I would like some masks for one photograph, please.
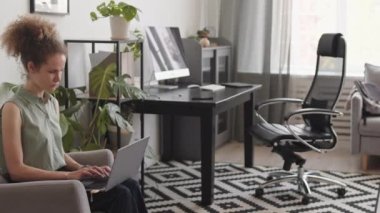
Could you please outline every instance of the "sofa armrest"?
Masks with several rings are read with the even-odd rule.
[[[361,95],[357,92],[352,95],[351,102],[351,126],[351,148],[352,154],[356,154],[360,152],[360,136],[359,129],[360,123],[362,119],[363,101]]]
[[[8,183],[0,184],[0,202],[1,212],[6,212],[10,213],[17,212],[44,212],[67,213],[67,212],[74,213],[90,213],[90,209],[86,192],[82,184],[76,180],[60,180],[58,181],[38,181],[18,183]]]
[[[108,149],[100,149],[102,150],[98,150],[79,152],[74,152],[68,153],[68,155],[78,162],[84,165],[94,165],[101,166],[105,165],[112,166],[114,159],[113,153]]]

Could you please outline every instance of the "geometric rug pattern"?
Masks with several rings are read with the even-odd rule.
[[[310,187],[312,192],[310,203],[306,205],[301,204],[302,195],[297,190],[295,183],[283,183],[270,187],[265,188],[263,196],[259,198],[254,196],[255,188],[261,183],[265,182],[268,173],[281,170],[276,168],[257,166],[253,168],[246,168],[240,165],[225,163],[215,163],[215,176],[214,201],[212,205],[204,207],[199,204],[201,194],[200,187],[200,162],[194,162],[186,161],[182,162],[174,161],[168,162],[161,162],[146,169],[145,176],[145,201],[150,213],[208,212],[216,213],[221,212],[276,212],[303,213],[326,212],[349,213],[374,212],[376,203],[378,190],[380,182],[380,176],[354,173],[328,172],[319,171],[321,175],[339,180],[347,184],[345,197],[339,199],[336,192],[337,186],[329,185],[330,184],[310,183]]]

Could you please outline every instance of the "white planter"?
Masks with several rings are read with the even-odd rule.
[[[124,129],[120,129],[121,135],[120,139],[120,143],[121,147],[125,146],[129,144],[132,138],[133,134],[133,132]],[[113,126],[108,126],[110,145],[113,147],[111,148],[116,148],[117,146],[117,127],[112,125]]]
[[[126,21],[123,17],[115,16],[111,16],[110,19],[111,37],[111,39],[115,39],[118,40],[127,39],[127,35],[129,27],[129,22]]]

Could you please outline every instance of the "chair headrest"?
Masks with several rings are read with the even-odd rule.
[[[341,33],[337,33],[335,34],[323,34],[319,40],[317,54],[323,56],[338,57],[342,57],[339,53],[342,51],[339,51],[340,44],[339,43],[342,36],[342,34]]]

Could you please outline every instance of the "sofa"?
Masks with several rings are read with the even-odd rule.
[[[363,117],[363,101],[361,96],[359,92],[352,94],[350,108],[351,106],[351,148],[353,154],[362,154],[362,169],[367,171],[368,167],[368,155],[380,155],[380,116],[369,116]],[[380,85],[380,67],[369,64],[365,64],[364,81],[378,85]]]
[[[41,181],[37,181],[17,183],[7,183],[5,179],[0,174],[0,211],[10,213],[22,213],[20,212],[37,213],[51,212],[58,213],[91,213],[89,203],[85,189],[81,182],[77,180],[63,180]],[[113,153],[109,150],[104,149],[102,150],[88,151],[84,152],[68,153],[72,158],[84,165],[107,165],[111,166],[113,162]]]

